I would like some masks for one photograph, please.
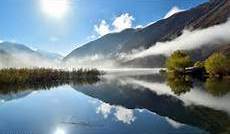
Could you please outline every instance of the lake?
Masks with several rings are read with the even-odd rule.
[[[155,70],[128,70],[123,71],[117,70],[113,70],[101,77],[99,81],[83,84],[74,83],[67,85],[54,85],[57,87],[39,88],[34,89],[30,88],[17,90],[12,87],[9,89],[2,89],[0,97],[0,133],[3,134],[91,134],[154,134],[187,134],[230,133],[230,101],[229,82],[208,80],[204,81],[195,80],[184,77],[177,78],[160,74]]]

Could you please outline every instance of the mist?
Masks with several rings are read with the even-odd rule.
[[[42,68],[61,68],[61,61],[56,59],[54,60],[42,57],[36,55],[32,55],[27,53],[14,53],[16,54],[5,55],[1,55],[0,58],[0,68],[37,68],[35,67]]]
[[[156,44],[149,48],[142,51],[136,52],[137,53],[128,54],[124,57],[123,55],[123,59],[127,61],[132,60],[138,58],[142,58],[147,56],[156,55],[163,55],[168,56],[172,53],[177,50],[190,50],[198,48],[205,46],[214,45],[225,45],[229,43],[230,43],[230,37],[229,39],[230,31],[230,19],[228,19],[228,21],[222,24],[209,27],[204,29],[200,29],[192,31],[188,30],[185,29],[180,36],[175,39],[171,41],[161,42],[157,42]]]
[[[114,56],[109,56],[97,54],[89,56],[81,57],[77,57],[69,59],[66,61],[61,60],[63,59],[57,60],[52,60],[44,58],[38,56],[25,53],[16,53],[7,57],[0,56],[0,68],[7,68],[11,67],[16,68],[32,68],[36,67],[53,68],[71,69],[76,68],[96,68],[101,70],[116,69],[124,69],[119,64],[122,60],[122,62],[153,55],[163,55],[168,56],[172,53],[177,50],[190,50],[198,48],[205,46],[209,46],[213,45],[218,46],[225,45],[230,43],[230,37],[229,39],[230,31],[230,19],[225,23],[221,24],[210,27],[204,29],[200,29],[192,31],[185,29],[180,36],[175,39],[171,41],[162,42],[158,42],[151,47],[147,49],[142,48],[133,50],[129,53],[119,53]],[[119,70],[114,70],[117,71]]]

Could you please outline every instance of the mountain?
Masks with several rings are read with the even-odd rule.
[[[39,51],[32,50],[32,49],[22,44],[20,44],[9,42],[3,42],[1,43],[0,44],[0,67],[36,67],[34,66],[42,67],[43,65],[46,66],[50,66],[55,62],[61,61],[61,56],[57,54],[47,52],[39,50]]]
[[[49,59],[54,60],[62,60],[63,56],[59,54],[46,51],[38,49],[36,52]]]
[[[160,20],[146,27],[137,29],[127,29],[118,33],[111,33],[104,36],[96,40],[90,42],[74,50],[68,55],[63,59],[66,61],[73,58],[79,58],[87,56],[99,55],[103,55],[107,57],[115,57],[122,53],[129,53],[136,49],[146,49],[152,46],[157,42],[168,41],[174,39],[180,35],[185,28],[192,30],[206,28],[214,25],[223,23],[227,21],[228,17],[230,17],[230,0],[211,0],[207,2],[189,10],[177,13],[173,15],[168,18]],[[151,66],[159,65],[157,66],[163,66],[164,61],[165,57],[159,56],[153,56],[143,59],[136,59],[127,63],[121,63],[124,65],[134,65],[149,66],[149,63],[156,63],[156,64]],[[157,59],[160,63],[158,64],[156,62]]]
[[[15,43],[7,42],[4,42],[0,43],[0,50],[4,51],[8,53],[27,53],[36,54],[34,50],[33,52],[33,50],[29,48],[24,45]]]
[[[123,50],[124,48],[126,43],[130,40],[134,39],[136,36],[136,29],[127,29],[123,31],[118,33],[111,33],[104,36],[94,41],[88,43],[81,47],[76,49],[69,54],[63,59],[67,59],[75,57],[92,56],[96,54],[101,55],[99,54],[106,55],[110,55],[110,56],[114,55],[118,52],[124,51]]]

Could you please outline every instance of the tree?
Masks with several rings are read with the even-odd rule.
[[[175,51],[166,61],[166,66],[168,70],[175,71],[184,71],[186,67],[189,67],[193,65],[192,62],[192,61],[189,55],[188,55],[182,51],[178,50],[179,51]]]
[[[230,62],[228,58],[227,60],[227,57],[221,53],[215,53],[213,54],[209,57],[209,58],[205,60],[205,64],[204,64],[207,74],[208,72],[210,76],[219,76],[228,75],[230,71],[229,68],[230,70]]]

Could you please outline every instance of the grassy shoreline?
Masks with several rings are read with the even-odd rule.
[[[9,68],[5,69],[1,69],[0,72],[0,89],[8,89],[10,88],[14,90],[26,88],[48,88],[66,84],[74,83],[75,84],[89,84],[97,82],[100,78],[98,77],[104,73],[102,72],[101,72],[96,69],[81,69],[69,71],[58,69],[37,68],[30,69],[24,68],[18,69],[12,68]]]

